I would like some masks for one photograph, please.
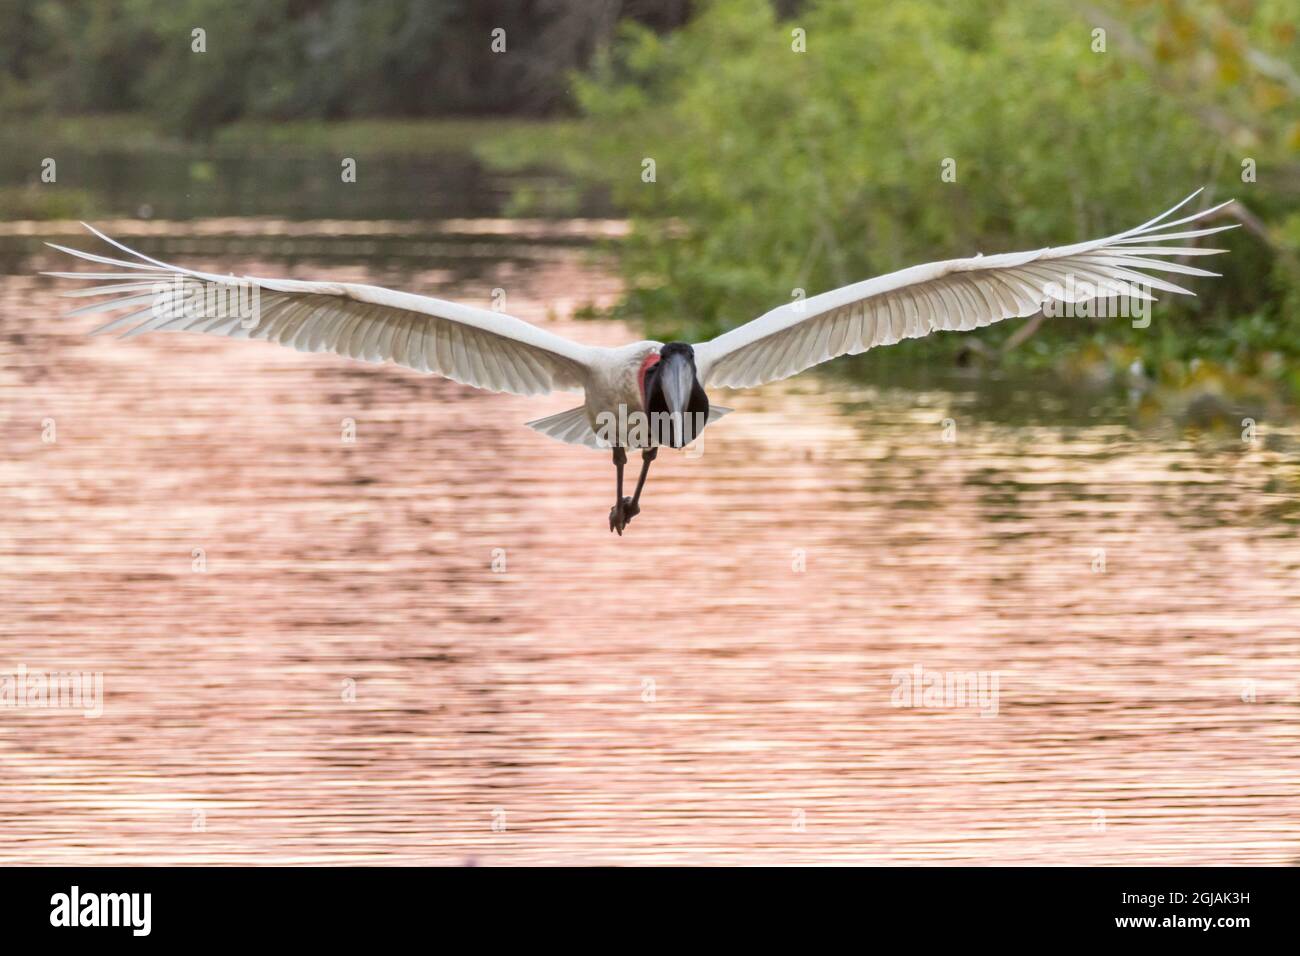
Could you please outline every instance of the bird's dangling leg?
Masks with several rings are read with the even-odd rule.
[[[626,455],[623,449],[616,449],[614,460],[618,470],[617,504],[611,511],[610,520],[611,530],[617,530],[621,537],[622,531],[639,512],[639,500],[647,478],[650,465],[657,456],[658,447],[653,447],[642,452],[642,465],[634,494],[631,498],[622,496],[622,477],[623,467],[626,461]]]
[[[643,451],[642,456],[642,467],[633,497],[625,503],[626,523],[639,513],[639,499],[646,481],[651,463],[656,459],[658,450],[657,446]]]
[[[625,513],[625,502],[630,500],[623,497],[623,473],[627,459],[626,450],[622,446],[613,448],[613,462],[616,468],[616,505],[610,510],[609,523],[611,532],[616,531],[621,536],[628,519]]]

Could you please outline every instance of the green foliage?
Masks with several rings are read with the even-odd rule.
[[[1283,301],[1297,302],[1297,166],[1289,140],[1295,95],[1251,67],[1248,43],[1259,43],[1293,72],[1295,44],[1287,45],[1281,4],[1260,4],[1245,28],[1222,19],[1217,8],[1194,4],[1112,6],[1106,52],[1092,50],[1094,22],[1066,3],[1047,5],[981,0],[952,4],[902,4],[885,0],[821,0],[784,22],[759,0],[715,0],[684,29],[663,37],[633,26],[578,86],[579,101],[596,128],[582,166],[606,179],[636,225],[622,255],[631,289],[622,311],[647,320],[658,338],[708,336],[789,300],[793,290],[819,291],[919,262],[1073,242],[1134,226],[1204,184],[1210,198],[1238,197],[1265,225],[1265,235],[1227,234],[1231,254],[1212,261],[1226,277],[1196,282],[1199,299],[1161,302],[1150,330],[1132,329],[1129,323],[1048,322],[1024,355],[1097,346],[1155,363],[1171,350],[1166,336],[1227,360],[1246,350],[1300,354],[1300,330]],[[941,336],[902,353],[961,347],[961,336]],[[978,333],[993,347],[1017,330],[1012,321]],[[1242,183],[1240,161],[1256,158],[1260,182]],[[642,182],[641,163],[647,157],[656,161],[657,182]],[[956,162],[956,182],[941,181],[941,163]],[[806,31],[806,53],[792,50],[794,29]]]
[[[0,109],[8,114],[142,112],[170,132],[205,140],[232,120],[295,120],[464,115],[542,115],[567,105],[567,76],[614,27],[613,17],[592,15],[580,4],[538,4],[514,0],[486,4],[465,0],[259,0],[240,4],[225,0],[0,0]],[[665,28],[681,21],[686,5],[666,1],[645,3],[628,13]],[[492,51],[493,30],[505,30],[506,53]],[[195,30],[203,30],[201,51],[196,48]]]
[[[0,210],[6,218],[28,220],[50,220],[73,219],[86,215],[94,207],[91,198],[85,191],[73,189],[55,189],[33,183],[22,186],[0,186]]]

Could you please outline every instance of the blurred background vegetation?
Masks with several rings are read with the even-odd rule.
[[[49,142],[105,141],[132,150],[302,148],[396,154],[461,147],[499,170],[553,169],[605,189],[633,229],[616,247],[629,290],[618,311],[660,338],[705,336],[749,319],[804,289],[808,294],[922,261],[1072,242],[1128,228],[1205,185],[1204,204],[1235,196],[1238,230],[1212,239],[1232,252],[1213,261],[1225,278],[1194,281],[1197,299],[1164,300],[1146,330],[1122,320],[1009,321],[972,335],[938,337],[889,349],[891,363],[922,350],[978,367],[1036,366],[1064,376],[1115,378],[1242,394],[1265,389],[1300,396],[1300,69],[1295,0],[1157,0],[900,2],[896,0],[533,2],[449,0],[269,0],[249,5],[220,0],[0,0],[0,109],[8,136]],[[7,219],[80,214],[101,204],[70,189],[50,198],[0,169],[0,216]],[[564,214],[549,187],[521,187],[511,208],[516,213]],[[506,53],[490,52],[491,32],[505,29]],[[205,29],[206,53],[191,50],[195,27]],[[955,160],[955,182],[940,178],[944,159]],[[642,176],[647,158],[655,162],[654,182]]]
[[[541,115],[571,109],[569,72],[586,65],[597,48],[627,22],[664,30],[684,23],[690,10],[685,0],[630,0],[588,3],[548,0],[115,0],[0,0],[0,106],[7,111],[76,114],[142,111],[167,130],[201,138],[230,121],[467,115]],[[488,46],[494,29],[506,32],[506,55],[492,55]],[[193,54],[192,30],[203,29],[206,49],[201,59]]]

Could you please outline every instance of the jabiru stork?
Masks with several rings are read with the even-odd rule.
[[[1164,243],[1197,239],[1235,226],[1179,228],[1219,212],[1228,202],[1170,221],[1169,217],[1202,192],[1198,191],[1144,224],[1109,237],[1055,248],[940,261],[908,268],[786,304],[704,343],[641,341],[615,348],[586,346],[500,312],[370,285],[209,274],[171,265],[136,252],[83,223],[91,233],[133,258],[120,260],[49,243],[54,248],[113,271],[44,273],[59,278],[107,282],[64,294],[103,298],[69,315],[131,310],[94,331],[122,330],[124,338],[150,331],[186,331],[270,341],[304,351],[325,352],[376,363],[386,361],[491,391],[537,396],[555,390],[582,391],[585,402],[574,408],[526,424],[554,440],[612,450],[617,489],[608,527],[620,535],[637,514],[649,467],[662,445],[681,449],[729,409],[710,403],[705,388],[746,388],[783,379],[836,357],[940,331],[969,331],[1007,318],[1031,316],[1052,302],[1072,302],[1117,295],[1153,302],[1150,290],[1195,294],[1150,272],[1214,277],[1217,273],[1153,257],[1211,255],[1227,250]],[[623,480],[628,448],[643,451],[635,493],[624,497]],[[256,315],[208,305],[250,292]]]

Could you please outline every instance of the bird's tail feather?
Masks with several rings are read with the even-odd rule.
[[[581,445],[595,449],[604,448],[588,421],[585,406],[580,406],[540,419],[527,422],[527,426],[543,434],[560,441]],[[734,410],[715,404],[710,404],[708,425]]]
[[[540,419],[528,422],[527,426],[557,440],[593,448],[600,448],[597,436],[588,421],[585,406],[580,406]]]

